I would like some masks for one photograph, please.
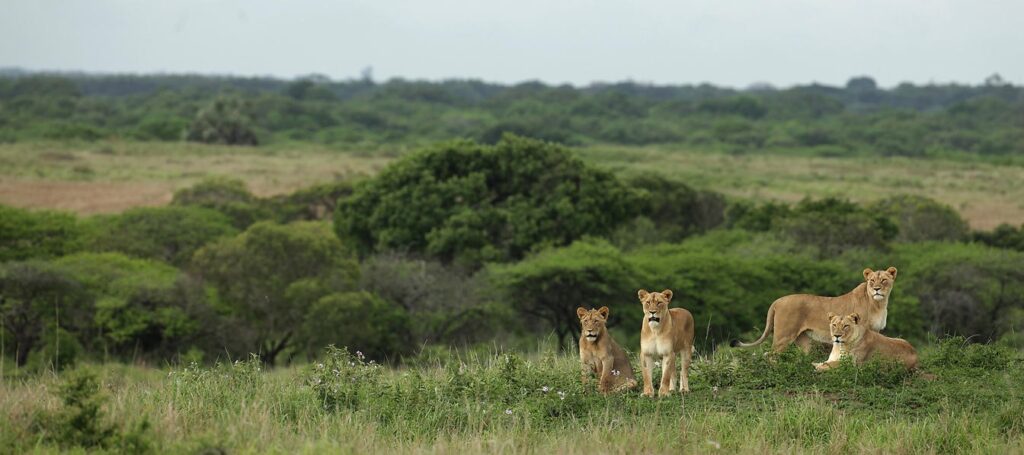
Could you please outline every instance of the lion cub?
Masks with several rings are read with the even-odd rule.
[[[681,308],[667,308],[673,296],[672,290],[651,293],[642,289],[637,292],[645,314],[641,334],[641,365],[644,383],[643,394],[647,396],[653,396],[652,372],[656,360],[662,361],[662,375],[659,396],[667,396],[676,388],[677,380],[682,379],[678,382],[680,392],[689,392],[688,373],[693,351],[694,329],[694,320],[690,312]],[[682,362],[678,377],[675,369],[676,355],[682,353]]]
[[[853,313],[842,317],[829,312],[828,317],[830,321],[830,330],[833,341],[833,349],[828,361],[814,364],[816,370],[825,370],[837,366],[843,356],[852,356],[856,364],[861,364],[875,354],[887,358],[899,361],[909,369],[914,369],[917,365],[917,353],[911,344],[902,339],[887,337],[869,328],[862,320],[858,313]]]
[[[637,382],[630,364],[625,352],[614,340],[607,331],[606,324],[610,309],[606,306],[596,310],[587,310],[582,307],[578,307],[577,312],[582,327],[582,331],[579,343],[579,349],[583,384],[587,384],[591,374],[599,375],[598,390],[603,393],[630,389],[636,386]]]

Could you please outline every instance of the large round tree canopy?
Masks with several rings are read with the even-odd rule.
[[[362,254],[390,250],[401,250],[473,265],[488,261],[517,260],[534,250],[547,246],[564,246],[585,235],[604,235],[621,222],[631,219],[636,213],[638,195],[610,173],[587,166],[567,149],[555,144],[509,135],[490,147],[467,141],[451,142],[413,154],[389,166],[377,177],[358,186],[354,194],[340,202],[336,217],[337,234]]]

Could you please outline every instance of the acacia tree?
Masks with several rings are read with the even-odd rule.
[[[484,262],[518,260],[530,252],[549,246],[564,246],[585,235],[605,235],[624,220],[631,219],[635,212],[636,194],[610,173],[589,167],[562,146],[507,134],[498,144],[487,146],[465,141],[451,142],[417,153],[389,166],[375,178],[358,186],[353,195],[340,201],[335,220],[338,236],[355,246],[361,254],[392,250],[402,250],[430,255],[444,261],[478,265]]]
[[[194,257],[193,268],[201,278],[215,287],[224,303],[230,308],[234,318],[245,327],[235,335],[246,338],[247,348],[258,353],[265,362],[273,364],[281,353],[296,343],[297,328],[301,325],[310,304],[326,294],[353,290],[358,277],[358,265],[326,224],[314,222],[301,222],[284,225],[260,221],[238,236],[217,241],[199,250]]]

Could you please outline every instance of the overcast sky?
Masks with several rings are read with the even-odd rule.
[[[577,0],[383,0],[361,1],[267,0],[208,1],[194,0],[0,0],[0,67],[20,67],[32,70],[81,70],[93,72],[184,72],[291,77],[318,72],[336,79],[358,77],[363,68],[372,67],[375,80],[399,77],[418,79],[475,78],[498,82],[540,81],[578,84],[627,80],[658,83],[710,83],[740,87],[763,81],[779,86],[813,82],[842,84],[853,75],[871,75],[884,87],[904,81],[978,83],[996,71],[1007,81],[1024,84],[1024,1],[957,0],[696,0],[657,1]]]

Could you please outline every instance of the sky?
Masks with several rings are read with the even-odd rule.
[[[0,0],[0,67],[115,73],[196,73],[289,78],[316,73],[339,79],[357,78],[369,66],[375,80],[467,78],[506,83],[534,80],[578,85],[629,80],[657,84],[710,83],[740,88],[764,82],[779,87],[815,82],[841,86],[852,76],[868,75],[887,88],[901,82],[978,84],[995,72],[1014,84],[1024,83],[1024,1],[976,0],[677,0],[673,1],[563,0],[383,0],[361,1],[281,0]]]

